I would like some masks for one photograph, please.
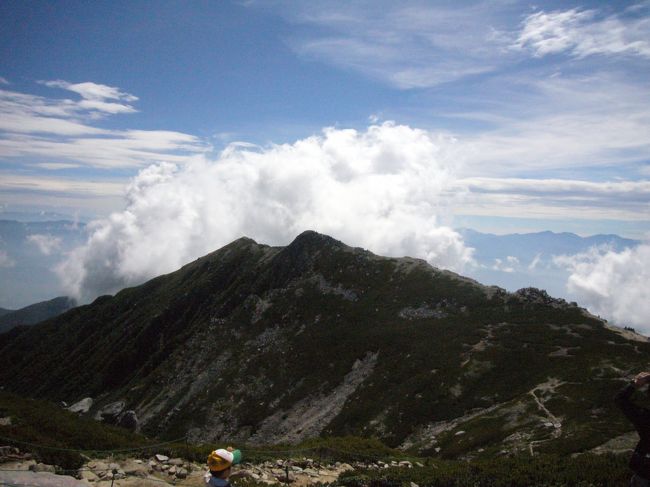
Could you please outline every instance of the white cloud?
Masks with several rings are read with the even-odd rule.
[[[494,263],[491,268],[494,270],[503,272],[508,273],[514,273],[520,264],[519,259],[513,256],[507,256],[505,260],[498,258],[494,258]]]
[[[587,252],[571,256],[558,256],[553,258],[556,264],[565,267],[571,271],[567,284],[568,291],[575,296],[580,304],[585,306],[592,312],[611,320],[620,325],[632,326],[646,334],[650,333],[650,265],[650,244],[645,243],[632,248],[627,248],[619,253],[605,248],[593,248]]]
[[[582,10],[575,8],[570,10],[549,12],[540,11],[526,17],[519,35],[514,46],[521,49],[528,49],[537,57],[565,52],[579,58],[594,55],[632,55],[650,58],[650,17],[643,15],[630,18],[614,15],[598,19],[598,12],[594,10]]]
[[[492,178],[477,177],[473,178],[460,178],[453,184],[466,192],[466,196],[455,208],[457,214],[485,214],[505,216],[521,216],[522,212],[530,217],[547,218],[559,218],[573,217],[577,214],[584,218],[600,219],[605,218],[627,220],[648,220],[650,213],[650,181],[611,181],[597,182],[560,179],[510,178]]]
[[[445,142],[422,130],[386,123],[369,127],[367,131],[326,129],[321,136],[313,136],[294,143],[257,148],[232,144],[213,162],[197,158],[182,168],[169,164],[154,165],[142,170],[128,188],[126,209],[91,225],[91,234],[86,245],[74,251],[59,271],[70,292],[84,299],[142,282],[151,277],[170,271],[243,235],[271,244],[286,244],[300,232],[311,229],[331,235],[351,245],[362,246],[381,254],[420,256],[437,265],[457,270],[472,262],[472,251],[465,246],[460,235],[449,228],[440,225],[436,215],[444,212],[448,202],[442,193],[454,181],[454,166],[445,154]]]
[[[26,236],[27,242],[34,244],[38,248],[41,253],[45,255],[49,255],[60,250],[62,242],[62,238],[53,236],[49,234],[34,234]]]
[[[10,258],[6,251],[2,250],[0,250],[0,267],[13,267],[15,266],[15,262]]]
[[[528,268],[529,271],[535,270],[541,261],[542,254],[541,253],[537,253],[529,265]]]
[[[108,130],[93,125],[97,118],[136,111],[129,103],[138,99],[134,96],[120,91],[116,88],[90,82],[74,84],[63,81],[42,82],[49,87],[59,87],[82,95],[82,100],[49,98],[0,89],[0,157],[11,159],[16,162],[27,161],[30,165],[39,164],[38,158],[60,159],[62,163],[89,166],[106,169],[115,168],[140,167],[161,161],[182,163],[194,154],[208,150],[209,146],[195,136],[174,131],[156,130]]]
[[[131,113],[136,111],[134,107],[125,103],[117,103],[114,101],[131,102],[139,100],[133,95],[122,92],[117,88],[91,82],[76,83],[76,84],[61,80],[56,80],[52,81],[43,81],[40,83],[52,88],[59,88],[79,94],[83,100],[78,103],[78,107],[81,109],[112,114],[123,113]]]
[[[103,196],[120,196],[124,194],[124,181],[113,181],[109,180],[95,181],[61,178],[22,175],[5,172],[0,172],[0,191],[23,191],[71,194],[88,197]]]
[[[483,122],[490,120],[487,129],[463,136],[465,156],[469,162],[466,168],[472,177],[479,176],[521,177],[532,173],[537,175],[541,171],[563,171],[571,167],[585,173],[590,168],[611,167],[621,174],[628,172],[636,177],[647,164],[650,151],[650,93],[647,83],[639,83],[616,75],[597,73],[592,76],[544,76],[537,79],[510,80],[519,86],[516,91],[489,84],[490,91],[485,100],[486,112],[458,113],[458,117]],[[494,117],[495,109],[500,114]]]
[[[6,85],[10,84],[8,80],[5,78],[0,76],[0,84],[5,85]]]
[[[38,163],[34,166],[49,170],[59,170],[79,168],[80,166],[79,164],[67,163]]]
[[[280,9],[291,22],[314,27],[307,34],[289,39],[290,46],[302,56],[323,61],[345,69],[356,71],[401,89],[426,88],[465,77],[492,71],[500,63],[499,58],[507,54],[507,41],[496,35],[494,26],[502,23],[499,14],[503,12],[502,5],[495,8],[494,2],[465,3],[460,7],[436,5],[420,2],[378,2],[369,10],[366,5],[352,2],[337,3],[325,2],[309,2],[300,4],[281,4]]]

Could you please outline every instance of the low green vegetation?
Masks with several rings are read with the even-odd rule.
[[[251,446],[243,444],[232,444],[244,452],[244,462],[255,463],[280,459],[296,459],[309,458],[322,463],[345,462],[353,464],[411,461],[413,468],[397,467],[374,469],[359,469],[343,474],[337,484],[342,487],[382,486],[409,487],[412,481],[420,487],[509,487],[513,486],[580,487],[611,487],[625,485],[629,476],[626,456],[600,455],[587,454],[574,457],[544,454],[535,456],[521,455],[513,457],[494,455],[467,461],[419,457],[390,448],[377,439],[348,436],[310,439],[296,445]],[[194,445],[180,441],[166,444],[76,415],[46,401],[27,399],[3,392],[0,396],[0,417],[11,417],[11,425],[0,427],[0,443],[14,445],[33,454],[37,460],[68,470],[80,467],[88,456],[97,457],[112,455],[146,458],[158,453],[203,463],[210,450],[220,445]],[[249,480],[237,480],[236,485],[240,487],[256,487],[256,483]]]
[[[357,470],[344,473],[339,479],[338,484],[345,487],[358,487],[369,486],[396,487],[409,486],[412,481],[420,487],[521,487],[525,486],[546,487],[619,487],[628,484],[630,476],[625,457],[607,455],[603,456],[591,455],[580,456],[575,458],[550,455],[537,456],[499,457],[468,462],[458,461],[430,461],[424,467],[407,469],[394,467],[380,470]]]
[[[0,427],[0,443],[13,445],[24,451],[31,452],[36,458],[44,463],[57,465],[66,469],[79,467],[83,462],[82,452],[100,454],[106,450],[145,448],[155,442],[121,428],[106,425],[88,418],[83,418],[47,401],[23,398],[3,391],[0,395],[0,417],[9,417],[12,424]]]

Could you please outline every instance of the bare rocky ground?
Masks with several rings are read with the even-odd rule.
[[[62,471],[55,466],[38,463],[28,454],[22,454],[15,449],[8,447],[0,447],[6,454],[0,457],[0,485],[10,485],[14,487],[86,487],[90,486],[103,487],[154,487],[177,486],[202,487],[206,486],[207,466],[158,454],[149,459],[121,458],[90,459],[78,471]],[[308,458],[303,458],[298,460],[279,459],[256,464],[246,463],[234,467],[230,479],[234,485],[246,483],[250,481],[271,485],[288,484],[297,487],[305,487],[317,484],[326,484],[336,481],[341,473],[356,468],[381,469],[391,467],[414,468],[423,465],[406,461],[397,462],[347,463],[321,463]]]

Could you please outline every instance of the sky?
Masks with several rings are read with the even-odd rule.
[[[567,231],[583,235],[610,233],[645,241],[650,230],[650,2],[548,2],[484,1],[450,2],[275,1],[39,2],[5,0],[0,7],[0,217],[56,216],[93,222],[88,243],[69,256],[61,271],[71,290],[111,290],[165,272],[244,234],[271,244],[284,244],[308,227],[388,255],[412,254],[460,272],[472,265],[472,252],[454,229],[465,227],[496,233]],[[565,259],[566,266],[595,279],[599,271]],[[606,264],[604,249],[591,265]],[[644,252],[627,256],[631,268]],[[568,283],[577,288],[590,279]]]

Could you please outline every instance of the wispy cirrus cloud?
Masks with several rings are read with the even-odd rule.
[[[42,84],[51,88],[59,88],[76,93],[81,96],[82,100],[77,102],[74,106],[81,110],[89,111],[92,115],[107,114],[132,113],[136,111],[134,107],[127,103],[139,100],[136,96],[120,91],[118,88],[91,82],[76,83],[72,83],[62,80],[55,80],[53,81],[41,81]]]
[[[377,2],[370,9],[362,3],[309,2],[302,4],[280,7],[285,16],[293,23],[316,27],[311,33],[289,39],[289,45],[301,56],[326,62],[339,67],[356,71],[400,89],[427,88],[469,76],[490,72],[501,62],[497,60],[506,50],[507,42],[495,27],[503,24],[494,2],[476,2],[455,7],[451,5],[444,6],[421,2]]]
[[[593,55],[629,55],[650,58],[650,16],[642,15],[626,16],[616,14],[603,17],[597,10],[586,10],[574,8],[565,11],[537,12],[526,17],[522,24],[522,29],[512,47],[530,51],[534,56],[541,57],[553,54],[565,53],[575,57],[582,58]]]
[[[98,124],[102,118],[136,112],[131,103],[138,98],[117,88],[91,82],[75,83],[58,80],[40,82],[49,88],[59,88],[78,94],[81,99],[45,97],[0,88],[0,158],[18,165],[34,165],[43,169],[58,168],[52,164],[64,164],[108,169],[115,168],[134,168],[162,161],[182,163],[194,154],[201,153],[208,148],[207,144],[195,136],[176,131],[156,130],[107,129]]]
[[[642,177],[650,156],[650,86],[647,82],[625,79],[622,75],[596,71],[593,75],[548,75],[537,78],[512,78],[506,88],[497,86],[479,103],[475,104],[473,112],[451,112],[446,115],[480,122],[486,128],[463,135],[464,149],[474,175],[493,176],[528,177],[533,174],[578,170],[587,175],[590,168],[613,168],[618,173],[634,178]]]
[[[632,221],[647,221],[650,217],[650,180],[630,181],[610,181],[598,182],[562,179],[524,178],[498,178],[474,177],[472,178],[461,178],[456,181],[457,188],[463,191],[464,197],[455,207],[457,214],[478,214],[509,217],[517,217],[525,213],[528,217],[549,218],[563,218],[569,215],[578,215],[582,218],[604,219],[616,219]]]

